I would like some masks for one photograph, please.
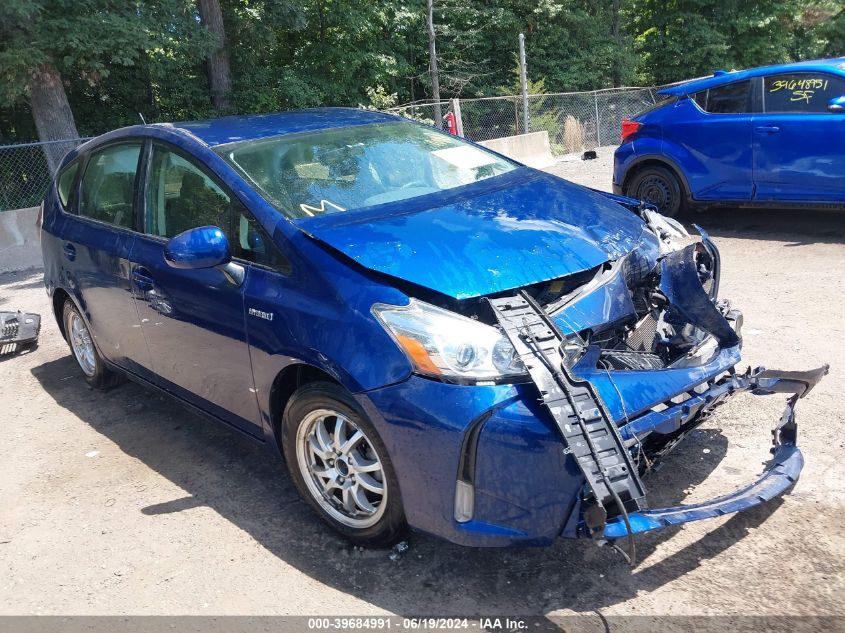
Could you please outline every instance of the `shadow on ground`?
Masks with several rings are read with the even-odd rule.
[[[845,243],[845,212],[833,210],[780,209],[736,208],[713,208],[689,214],[682,218],[687,227],[694,223],[699,225],[715,237],[747,238],[748,239],[782,241],[791,246],[825,243],[836,244]]]
[[[261,446],[227,428],[189,413],[172,401],[130,382],[104,394],[89,389],[69,356],[34,367],[31,372],[56,402],[119,446],[122,450],[190,493],[185,497],[136,510],[149,516],[174,513],[198,506],[208,506],[256,539],[269,552],[322,583],[398,614],[538,614],[566,608],[582,611],[595,611],[663,585],[697,567],[702,561],[717,556],[766,519],[778,504],[770,503],[734,517],[693,544],[660,562],[630,570],[618,554],[585,541],[560,541],[550,548],[498,550],[462,548],[421,534],[411,535],[409,551],[393,562],[385,550],[356,550],[322,524],[300,499],[283,465]],[[669,458],[664,469],[646,482],[656,493],[652,503],[673,504],[683,500],[684,489],[705,479],[724,457],[728,440],[716,431],[699,430]],[[671,528],[656,536],[648,535],[638,538],[639,560],[647,559],[659,542],[673,533]],[[702,445],[710,449],[702,458]]]

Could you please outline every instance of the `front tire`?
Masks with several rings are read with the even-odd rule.
[[[677,217],[685,211],[685,199],[684,190],[677,176],[667,168],[659,166],[647,166],[636,172],[626,189],[628,196],[653,204],[661,214],[670,217]]]
[[[289,471],[299,492],[324,521],[357,545],[386,546],[394,544],[405,536],[407,528],[397,479],[386,449],[375,428],[351,396],[339,386],[331,383],[320,382],[306,385],[294,393],[285,410],[282,423],[282,444]]]
[[[72,353],[88,384],[99,390],[107,390],[123,382],[123,377],[106,367],[94,343],[87,324],[72,301],[68,299],[64,302],[63,313],[63,321],[66,338]]]

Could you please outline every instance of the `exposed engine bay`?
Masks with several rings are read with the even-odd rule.
[[[688,367],[705,362],[719,346],[739,343],[741,316],[727,301],[718,301],[720,262],[718,250],[703,229],[700,236],[690,235],[682,225],[647,208],[637,210],[646,222],[646,228],[638,246],[625,257],[573,275],[524,287],[519,290],[530,296],[568,335],[565,350],[570,367],[590,352],[587,359],[597,367],[610,370],[655,370],[676,367]],[[485,300],[454,302],[426,298],[444,307],[489,324],[497,323]],[[489,299],[512,293],[501,293]]]
[[[632,564],[635,559],[634,533],[744,509],[782,492],[796,481],[802,462],[796,443],[795,405],[827,372],[827,366],[807,372],[769,372],[761,368],[738,376],[732,365],[724,372],[671,397],[634,420],[614,420],[593,381],[579,377],[579,368],[602,369],[621,400],[623,395],[612,375],[632,370],[659,371],[707,364],[720,350],[740,348],[741,314],[717,299],[720,263],[718,250],[703,230],[700,239],[693,239],[680,225],[645,208],[639,211],[658,243],[657,252],[638,248],[623,259],[596,271],[591,281],[547,301],[551,288],[520,289],[515,295],[492,298],[489,303],[559,429],[567,450],[578,464],[585,478],[579,521],[582,534],[607,544],[624,535],[628,540],[627,551],[617,548]],[[781,392],[792,394],[783,416],[773,432],[775,456],[759,481],[734,493],[697,506],[648,510],[642,475],[729,396],[742,390],[758,394]],[[566,333],[560,324],[569,324],[563,312],[574,303],[614,280],[623,305],[628,301],[627,314],[602,326]]]

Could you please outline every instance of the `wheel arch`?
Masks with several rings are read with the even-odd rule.
[[[648,155],[639,156],[633,161],[626,171],[622,185],[623,195],[627,195],[627,186],[635,175],[644,168],[656,166],[657,167],[662,167],[669,170],[677,177],[682,189],[682,194],[688,201],[692,201],[692,195],[690,186],[687,178],[684,172],[675,161],[663,155],[647,154]]]
[[[67,341],[67,335],[65,329],[63,314],[64,305],[67,300],[73,301],[72,297],[67,291],[59,287],[53,291],[51,300],[52,302],[53,313],[62,337]]]
[[[340,381],[319,367],[303,362],[295,362],[288,365],[278,372],[274,379],[270,390],[269,399],[270,425],[278,449],[283,454],[281,427],[283,416],[291,397],[300,387],[313,382],[328,382],[345,388]]]

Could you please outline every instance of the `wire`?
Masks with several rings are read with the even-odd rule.
[[[616,383],[615,383],[606,364],[601,367],[605,372],[619,399],[622,407],[624,421],[626,425],[630,424],[630,420],[627,411],[627,409],[624,398]],[[638,435],[634,432],[632,434],[637,443],[638,448],[637,459],[638,464],[641,458],[645,460],[646,468],[646,472],[650,471],[652,463],[648,458],[643,448],[642,442]]]

